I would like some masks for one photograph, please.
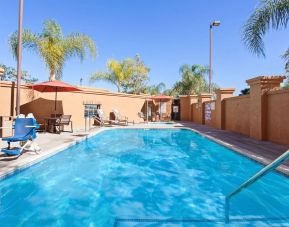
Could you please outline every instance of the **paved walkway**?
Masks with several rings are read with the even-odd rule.
[[[197,131],[206,136],[214,140],[223,144],[239,153],[249,157],[252,159],[257,161],[263,164],[268,164],[285,152],[289,150],[289,146],[283,145],[278,144],[266,141],[259,141],[244,135],[237,133],[229,131],[221,130],[208,126],[194,123],[190,122],[181,122],[182,126],[190,128]],[[280,170],[287,175],[289,175],[289,161],[286,161],[284,165],[281,166]]]
[[[152,128],[153,127],[163,128],[180,127],[185,127],[190,128],[226,146],[263,164],[267,164],[289,149],[289,146],[280,145],[269,142],[259,141],[253,139],[243,135],[232,132],[220,130],[210,127],[189,122],[179,122],[178,124],[170,125],[157,125],[137,124],[133,126],[128,126],[133,128],[140,127]],[[33,152],[26,152],[18,157],[7,156],[0,152],[0,178],[13,172],[18,169],[24,168],[48,157],[91,136],[102,130],[99,128],[95,128],[88,133],[81,131],[77,131],[74,133],[61,133],[60,135],[48,133],[40,133],[36,141],[41,148],[41,152],[37,154]],[[280,170],[289,176],[289,160],[285,165],[281,166]],[[0,142],[0,148],[7,146],[6,143]]]
[[[24,168],[48,157],[53,155],[58,152],[81,141],[87,137],[87,136],[95,134],[100,128],[96,128],[89,133],[85,133],[84,131],[78,131],[74,133],[67,133],[65,132],[60,134],[44,133],[39,133],[37,139],[35,140],[41,149],[41,150],[37,155],[35,152],[25,151],[21,155],[17,157],[13,156],[8,156],[0,151],[0,179],[4,176],[13,172],[18,169]],[[0,140],[0,148],[7,147],[7,143]],[[13,143],[12,146],[18,146],[17,143]]]

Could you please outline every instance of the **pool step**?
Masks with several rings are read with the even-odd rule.
[[[280,226],[289,226],[289,217],[277,218],[255,218],[242,217],[238,218],[232,218],[229,224],[226,224],[224,219],[189,219],[191,218],[185,219],[178,219],[144,218],[133,218],[127,219],[123,218],[116,218],[114,223],[114,227],[133,226],[171,226],[201,226],[216,225],[220,226],[224,225],[229,226],[243,225],[266,226],[270,226],[273,224]]]

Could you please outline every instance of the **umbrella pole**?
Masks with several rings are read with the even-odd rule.
[[[160,116],[159,117],[160,122],[161,120],[161,101],[160,99],[160,104],[159,109],[160,107],[159,112]]]
[[[148,100],[146,98],[146,120],[148,124]]]
[[[56,86],[55,99],[55,108],[54,110],[55,114],[55,118],[56,116],[57,102],[57,88]]]

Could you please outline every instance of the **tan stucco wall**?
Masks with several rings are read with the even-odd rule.
[[[131,121],[139,122],[143,120],[138,117],[138,112],[141,112],[144,107],[146,96],[124,94],[111,92],[99,89],[87,88],[80,88],[84,91],[78,92],[62,92],[58,93],[57,112],[60,113],[72,115],[72,120],[75,128],[84,128],[84,103],[98,104],[102,104],[102,108],[108,117],[113,108],[118,109],[123,116],[127,116],[130,122]],[[29,89],[24,86],[21,86],[21,112],[26,114],[30,112],[34,113],[35,117],[41,121],[45,117],[47,117],[54,112],[54,103],[55,93],[42,93]],[[0,82],[0,95],[1,99],[0,104],[0,116],[10,116],[16,114],[12,111],[11,104],[11,97],[15,96],[16,88],[13,96],[13,90],[10,82]],[[171,108],[167,108],[169,113]]]
[[[180,120],[183,121],[190,121],[191,119],[191,108],[190,97],[188,96],[181,96],[180,99]]]
[[[192,104],[189,112],[193,117],[190,119],[194,122],[201,124],[205,124],[216,127],[220,129],[228,130],[243,134],[259,140],[267,140],[278,143],[289,145],[289,90],[281,90],[283,89],[279,86],[286,77],[279,75],[272,76],[261,76],[255,77],[246,81],[250,88],[250,95],[232,97],[235,89],[231,88],[225,88],[217,89],[216,106],[215,112],[212,111],[212,121],[205,120],[205,115],[204,106],[206,102],[210,101],[210,96],[205,94],[198,95],[198,104]],[[188,113],[184,113],[190,104],[186,102],[187,98],[183,96],[183,109],[182,115],[186,117]],[[184,105],[189,105],[185,108]]]
[[[202,105],[201,105],[198,103],[194,104],[192,104],[191,108],[193,119],[192,117],[192,121],[197,123],[202,124]]]
[[[247,135],[250,135],[250,130],[249,126],[250,122],[249,107],[250,109],[250,97],[251,96],[248,95],[244,96],[240,96],[224,99],[225,111],[225,129]]]
[[[184,95],[179,97],[180,99],[180,120],[183,121],[192,121],[193,118],[192,105],[198,102],[198,96],[196,95]]]
[[[11,116],[15,115],[16,91],[16,88],[14,84],[15,83],[0,81],[0,116]],[[32,101],[33,97],[33,91],[32,91],[24,86],[21,86],[21,96],[20,103],[21,105],[30,101]],[[13,87],[12,85],[14,85],[14,89]]]
[[[279,91],[273,91],[268,93],[267,98],[268,111],[267,120],[267,139],[274,142],[284,144],[289,144],[289,90],[281,90]]]

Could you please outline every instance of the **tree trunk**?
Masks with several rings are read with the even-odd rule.
[[[122,92],[121,91],[121,84],[119,82],[117,86],[118,90],[118,93]]]
[[[49,81],[55,81],[56,79],[56,74],[54,70],[51,70],[50,72]]]

